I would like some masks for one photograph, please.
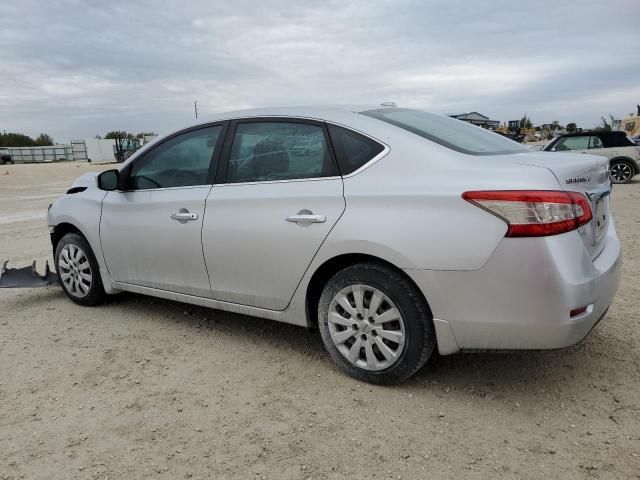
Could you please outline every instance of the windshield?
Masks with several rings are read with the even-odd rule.
[[[386,108],[360,112],[363,114],[383,121],[401,128],[456,151],[472,155],[492,155],[522,153],[530,151],[516,142],[484,129],[459,120],[418,110],[398,108]]]

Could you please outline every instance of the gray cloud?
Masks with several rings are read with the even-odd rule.
[[[379,103],[386,100],[438,112],[478,111],[504,121],[527,114],[540,123],[558,120],[592,127],[602,114],[626,115],[640,100],[640,60],[635,50],[639,39],[640,4],[636,0],[541,2],[395,1],[208,1],[158,2],[112,0],[108,2],[25,0],[3,4],[0,25],[0,128],[33,134],[46,130],[59,141],[102,134],[111,129],[166,131],[191,122],[193,101],[197,98],[202,114],[253,106],[320,103]]]

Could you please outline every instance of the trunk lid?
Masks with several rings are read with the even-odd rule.
[[[611,215],[610,208],[610,200],[611,184],[608,171],[608,158],[593,155],[546,152],[533,152],[524,154],[509,155],[514,163],[546,168],[552,172],[563,190],[584,193],[590,201],[593,217],[592,221],[578,229],[592,260],[603,250],[606,240],[606,235]]]

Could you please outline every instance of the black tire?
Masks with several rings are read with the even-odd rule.
[[[93,306],[98,305],[104,302],[107,295],[104,290],[99,270],[99,266],[90,246],[84,237],[76,233],[68,233],[61,238],[56,247],[55,256],[54,261],[60,284],[68,298],[79,305],[88,306]],[[63,256],[63,251],[69,246],[75,250],[79,248],[86,258],[89,264],[89,269],[85,271],[85,275],[91,275],[90,285],[86,293],[80,291],[78,286],[79,295],[69,288],[63,279],[63,275],[71,270],[63,265],[68,265]]]
[[[615,160],[610,162],[609,168],[611,181],[616,184],[625,184],[630,183],[632,179],[636,173],[634,165],[630,162],[626,160]]]
[[[335,274],[325,285],[318,304],[318,323],[324,346],[336,364],[344,371],[356,379],[373,384],[392,384],[401,382],[412,376],[427,362],[434,352],[436,341],[432,315],[421,293],[413,283],[399,271],[383,264],[374,262],[365,262],[348,267]],[[391,300],[401,315],[400,321],[404,326],[404,345],[398,356],[389,367],[379,370],[371,370],[352,363],[338,348],[332,339],[329,324],[329,313],[335,297],[353,285],[362,285],[379,291]],[[361,347],[358,361],[369,363],[365,358],[365,347]],[[371,304],[371,297],[368,301],[365,296],[362,305]],[[381,352],[377,348],[376,355],[382,359]],[[370,336],[374,333],[366,329]],[[367,338],[366,333],[360,337]]]

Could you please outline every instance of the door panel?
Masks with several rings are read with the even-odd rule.
[[[340,177],[313,180],[214,185],[206,202],[207,213],[203,226],[203,247],[207,268],[210,275],[214,298],[224,301],[275,310],[283,310],[288,304],[298,284],[322,243],[345,209],[342,181]],[[286,218],[297,215],[316,215],[315,223],[290,221]]]
[[[211,297],[211,291],[202,251],[201,234],[206,198],[212,186],[190,187],[108,193],[103,202],[100,232],[102,249],[110,276],[116,281],[194,295]],[[188,213],[195,214],[196,218],[188,219]],[[176,218],[172,220],[171,215],[183,213]]]
[[[190,128],[167,138],[125,167],[121,173],[122,179],[119,191],[109,192],[103,201],[100,231],[101,243],[107,267],[112,278],[120,282],[200,296],[211,297],[211,289],[202,251],[201,233],[205,209],[205,201],[211,189],[210,183],[215,171],[224,140],[227,123]]]

